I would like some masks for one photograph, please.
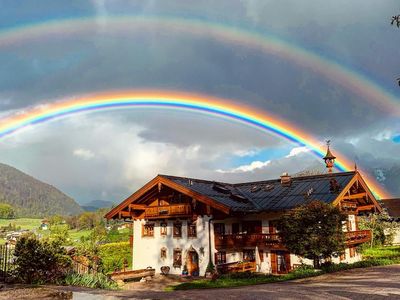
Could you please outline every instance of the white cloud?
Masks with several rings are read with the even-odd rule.
[[[80,149],[75,149],[73,152],[74,156],[81,158],[85,160],[88,160],[94,157],[95,155],[91,150],[87,149],[79,148]]]
[[[293,148],[290,152],[286,157],[287,158],[293,157],[303,153],[309,152],[311,150],[308,147],[304,146],[302,147],[297,147]]]
[[[243,165],[233,169],[229,170],[224,170],[218,169],[217,172],[222,173],[240,173],[251,172],[257,169],[261,169],[269,165],[272,162],[269,160],[264,162],[260,161],[254,161],[247,165]]]

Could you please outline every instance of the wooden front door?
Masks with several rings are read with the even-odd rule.
[[[290,253],[286,251],[272,251],[271,254],[271,265],[272,273],[275,274],[285,274],[289,272],[291,270]]]
[[[198,255],[196,251],[190,251],[188,254],[188,269],[189,275],[194,276],[199,276],[199,259]]]

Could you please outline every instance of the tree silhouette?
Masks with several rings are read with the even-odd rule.
[[[394,15],[396,16],[392,16],[391,23],[392,27],[393,25],[396,26],[398,27],[396,28],[400,28],[400,15]],[[400,85],[400,77],[396,79],[398,83],[399,87]]]

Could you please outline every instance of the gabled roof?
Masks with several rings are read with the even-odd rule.
[[[105,215],[107,219],[113,218],[119,214],[124,210],[129,209],[130,204],[136,203],[153,189],[158,186],[164,185],[212,207],[227,214],[231,212],[254,213],[268,211],[280,211],[290,209],[312,200],[318,200],[336,205],[348,192],[351,186],[356,182],[362,185],[368,197],[373,203],[378,211],[381,211],[381,207],[358,172],[353,170],[352,172],[330,173],[319,175],[292,177],[290,185],[282,184],[280,179],[240,183],[233,184],[229,183],[166,175],[159,175],[146,184]]]
[[[232,211],[245,212],[276,211],[290,209],[312,199],[316,199],[327,203],[331,203],[335,201],[339,194],[350,182],[356,174],[356,172],[344,172],[338,173],[297,177],[292,177],[292,181],[290,186],[283,186],[279,179],[233,184],[188,178],[165,175],[159,175],[208,197],[225,206],[229,207]],[[338,190],[333,193],[330,189],[331,185],[330,180],[335,179],[339,186]],[[218,191],[214,185],[224,186],[229,192]],[[239,197],[231,196],[233,195],[239,195]],[[245,200],[241,199],[244,196]]]
[[[396,198],[392,199],[384,199],[380,202],[382,203],[384,208],[386,208],[387,211],[390,217],[395,218],[395,219],[400,218],[400,198]]]

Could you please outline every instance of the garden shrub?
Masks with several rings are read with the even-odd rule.
[[[21,281],[25,283],[52,283],[58,281],[64,277],[70,268],[71,264],[71,259],[66,255],[65,250],[59,243],[52,241],[40,240],[33,236],[23,236],[17,242],[14,253],[15,259],[15,276]]]
[[[103,272],[108,273],[112,272],[116,270],[120,270],[123,268],[124,262],[128,262],[127,268],[132,267],[132,254],[130,244],[129,242],[119,242],[117,243],[110,243],[99,246],[99,252],[98,252],[103,264]]]
[[[103,274],[99,273],[95,274],[81,274],[71,273],[66,275],[65,279],[63,281],[64,284],[74,286],[79,286],[91,288],[112,289],[116,289],[118,288],[118,284]]]

